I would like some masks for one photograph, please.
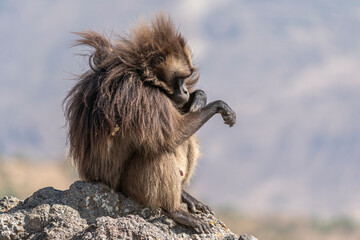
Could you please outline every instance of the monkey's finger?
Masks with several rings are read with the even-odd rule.
[[[191,202],[191,203],[188,204],[188,208],[189,208],[191,212],[196,212],[196,208],[195,204]]]
[[[224,123],[230,126],[233,126],[235,123],[234,119],[229,118],[231,119],[226,118],[228,119],[224,119]]]
[[[209,214],[215,215],[215,214],[212,210],[211,208],[206,205],[204,207],[206,212]]]
[[[198,223],[195,228],[201,233],[205,233],[205,229],[204,231],[202,224]]]
[[[207,233],[207,232],[204,228],[202,224],[201,225],[200,223],[198,228],[201,233]]]
[[[236,115],[232,114],[228,114],[230,115],[223,115],[223,119],[225,124],[229,125],[231,128],[236,122]]]
[[[209,214],[209,213],[206,208],[202,206],[202,207],[199,208],[201,212],[206,213],[204,214]]]
[[[209,210],[208,208],[209,214],[214,215],[215,215],[214,211],[213,210],[209,208]]]
[[[233,127],[235,123],[231,122],[233,123],[229,123],[228,125],[229,127]]]
[[[208,206],[206,205],[207,210],[210,214],[215,215],[214,211]]]
[[[230,127],[233,127],[234,125],[234,123],[228,123],[226,122],[224,123]]]
[[[224,111],[226,112],[222,113],[222,117],[225,119],[232,118],[236,118],[236,114],[233,112]]]
[[[213,212],[210,207],[206,206],[208,205],[203,205],[202,207],[202,211],[207,214],[213,214]]]
[[[224,115],[223,118],[224,121],[228,121],[231,120],[231,116],[229,115]]]
[[[204,231],[208,234],[212,233],[212,229],[210,223],[204,223],[203,226]]]
[[[208,211],[208,207],[204,204],[198,204],[197,208],[202,212],[207,214],[211,213]]]

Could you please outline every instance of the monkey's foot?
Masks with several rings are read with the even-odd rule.
[[[182,196],[181,194],[182,200],[183,202],[187,204],[191,212],[196,212],[196,209],[199,210],[204,213],[209,214],[215,215],[215,214],[211,209],[211,208],[204,204],[199,201],[192,196],[188,193],[184,191],[182,191]]]
[[[207,223],[195,217],[191,214],[182,210],[180,210],[176,211],[168,212],[169,216],[175,220],[177,222],[186,226],[190,226],[197,230],[200,233],[208,233],[206,234],[212,233],[211,227],[211,223]]]

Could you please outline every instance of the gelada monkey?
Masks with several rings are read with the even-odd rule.
[[[186,202],[192,212],[198,210],[211,214],[210,208],[200,202],[183,190],[184,184],[188,182],[192,174],[199,155],[199,149],[195,135],[196,131],[213,116],[220,113],[226,125],[233,126],[236,120],[236,113],[223,101],[219,100],[207,104],[207,98],[204,91],[195,89],[199,76],[193,64],[190,51],[185,40],[175,27],[169,16],[158,14],[148,23],[142,22],[132,28],[128,35],[111,41],[104,35],[91,31],[80,33],[75,45],[83,45],[93,48],[89,60],[89,70],[79,77],[75,85],[64,100],[65,112],[69,129],[68,136],[70,147],[70,155],[73,159],[82,180],[103,182],[116,191],[120,191],[147,207],[160,207],[177,222],[195,228],[200,232],[211,233],[211,226],[180,207],[181,202]]]

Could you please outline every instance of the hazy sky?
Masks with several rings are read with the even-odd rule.
[[[175,22],[188,40],[201,74],[199,86],[207,92],[209,100],[223,99],[237,111],[238,124],[230,130],[217,115],[199,131],[199,136],[202,144],[203,158],[199,164],[192,188],[203,198],[215,204],[231,204],[245,211],[284,211],[300,213],[345,213],[360,217],[359,187],[360,173],[360,1],[317,0],[291,1],[205,1],[127,1],[0,1],[0,152],[5,155],[19,154],[38,159],[62,159],[66,152],[66,142],[63,113],[61,105],[64,97],[74,83],[72,74],[80,73],[87,68],[85,59],[74,55],[79,49],[69,48],[75,37],[71,32],[91,29],[116,34],[125,34],[130,24],[140,17],[149,17],[159,10],[171,13]]]

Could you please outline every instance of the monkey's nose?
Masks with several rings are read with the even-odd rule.
[[[183,95],[188,95],[188,91],[187,88],[183,87],[180,87],[180,94]]]

